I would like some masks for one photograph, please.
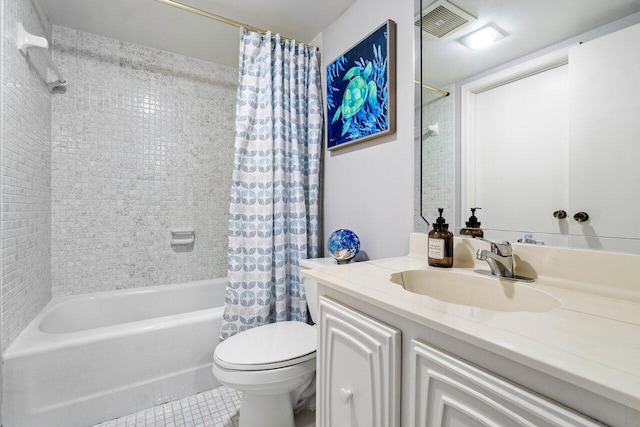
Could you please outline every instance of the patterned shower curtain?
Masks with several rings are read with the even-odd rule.
[[[255,326],[286,320],[307,321],[306,301],[298,259],[318,257],[320,157],[321,153],[322,119],[321,91],[317,50],[291,41],[281,41],[280,36],[262,35],[242,29],[240,45],[240,71],[235,120],[235,149],[229,224],[228,280],[220,338],[224,339]]]

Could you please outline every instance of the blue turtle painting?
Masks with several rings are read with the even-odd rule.
[[[348,84],[343,94],[341,105],[338,107],[331,123],[335,123],[341,116],[343,120],[343,125],[341,135],[342,137],[348,131],[353,122],[352,118],[359,112],[362,111],[365,104],[369,103],[373,110],[377,105],[377,86],[375,80],[368,80],[372,73],[373,68],[371,61],[367,61],[367,64],[363,72],[359,66],[352,67],[344,76],[342,80],[349,80]]]
[[[393,21],[388,21],[348,51],[327,66],[327,119],[327,141],[329,150],[349,143],[357,142],[394,131],[392,88],[395,84],[393,71],[395,55],[391,55],[395,41],[395,26]]]

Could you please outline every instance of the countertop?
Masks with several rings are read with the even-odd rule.
[[[432,268],[421,255],[422,244],[412,244],[411,254],[407,256],[305,270],[302,274],[324,285],[430,328],[498,354],[632,408],[640,411],[640,303],[636,300],[618,298],[591,292],[596,287],[586,284],[583,291],[580,284],[550,276],[548,271],[536,273],[537,280],[529,285],[558,298],[562,303],[560,307],[544,313],[522,312],[500,312],[474,307],[447,303],[433,298],[408,292],[400,286],[389,281],[391,274],[401,271]],[[473,274],[473,265],[446,269],[453,274]],[[626,260],[632,265],[640,260],[637,256]],[[563,252],[562,256],[574,256]]]

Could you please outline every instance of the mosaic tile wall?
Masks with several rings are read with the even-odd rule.
[[[28,59],[21,55],[16,45],[15,36],[18,23],[22,23],[28,32],[51,39],[51,24],[39,0],[1,0],[1,18],[2,22],[0,63],[2,79],[0,101],[1,167],[0,187],[1,207],[0,219],[1,225],[1,323],[2,351],[6,348],[51,298],[50,243],[51,200],[50,196],[51,148],[51,107],[52,95],[38,73],[45,70],[43,61],[45,57],[41,52],[32,50]]]
[[[61,27],[54,26],[54,58],[70,83],[66,93],[54,96],[52,137],[52,269],[54,296],[177,283],[225,276],[229,196],[233,157],[234,114],[237,77],[236,69]],[[170,245],[170,228],[195,227],[195,244],[186,250],[174,250]]]
[[[422,125],[423,161],[422,173],[423,191],[423,213],[431,224],[438,216],[438,208],[444,208],[444,216],[449,224],[452,232],[455,221],[455,106],[454,84],[442,89],[451,93],[447,98],[436,93],[428,91],[423,91]],[[428,232],[429,229],[416,211],[415,231]],[[437,123],[439,130],[438,135],[432,135],[427,130],[428,126]],[[416,182],[416,194],[419,194],[419,182]],[[416,164],[416,170],[420,170],[420,165]],[[414,157],[419,161],[419,153]],[[418,201],[415,206],[420,206]]]

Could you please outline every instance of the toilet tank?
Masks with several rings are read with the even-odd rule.
[[[303,282],[309,311],[311,317],[314,322],[317,322],[318,297],[317,292],[317,283],[315,280],[307,278],[303,278]],[[336,261],[330,257],[325,258],[307,259],[300,259],[300,265],[302,269],[311,269],[329,266],[336,265]]]

